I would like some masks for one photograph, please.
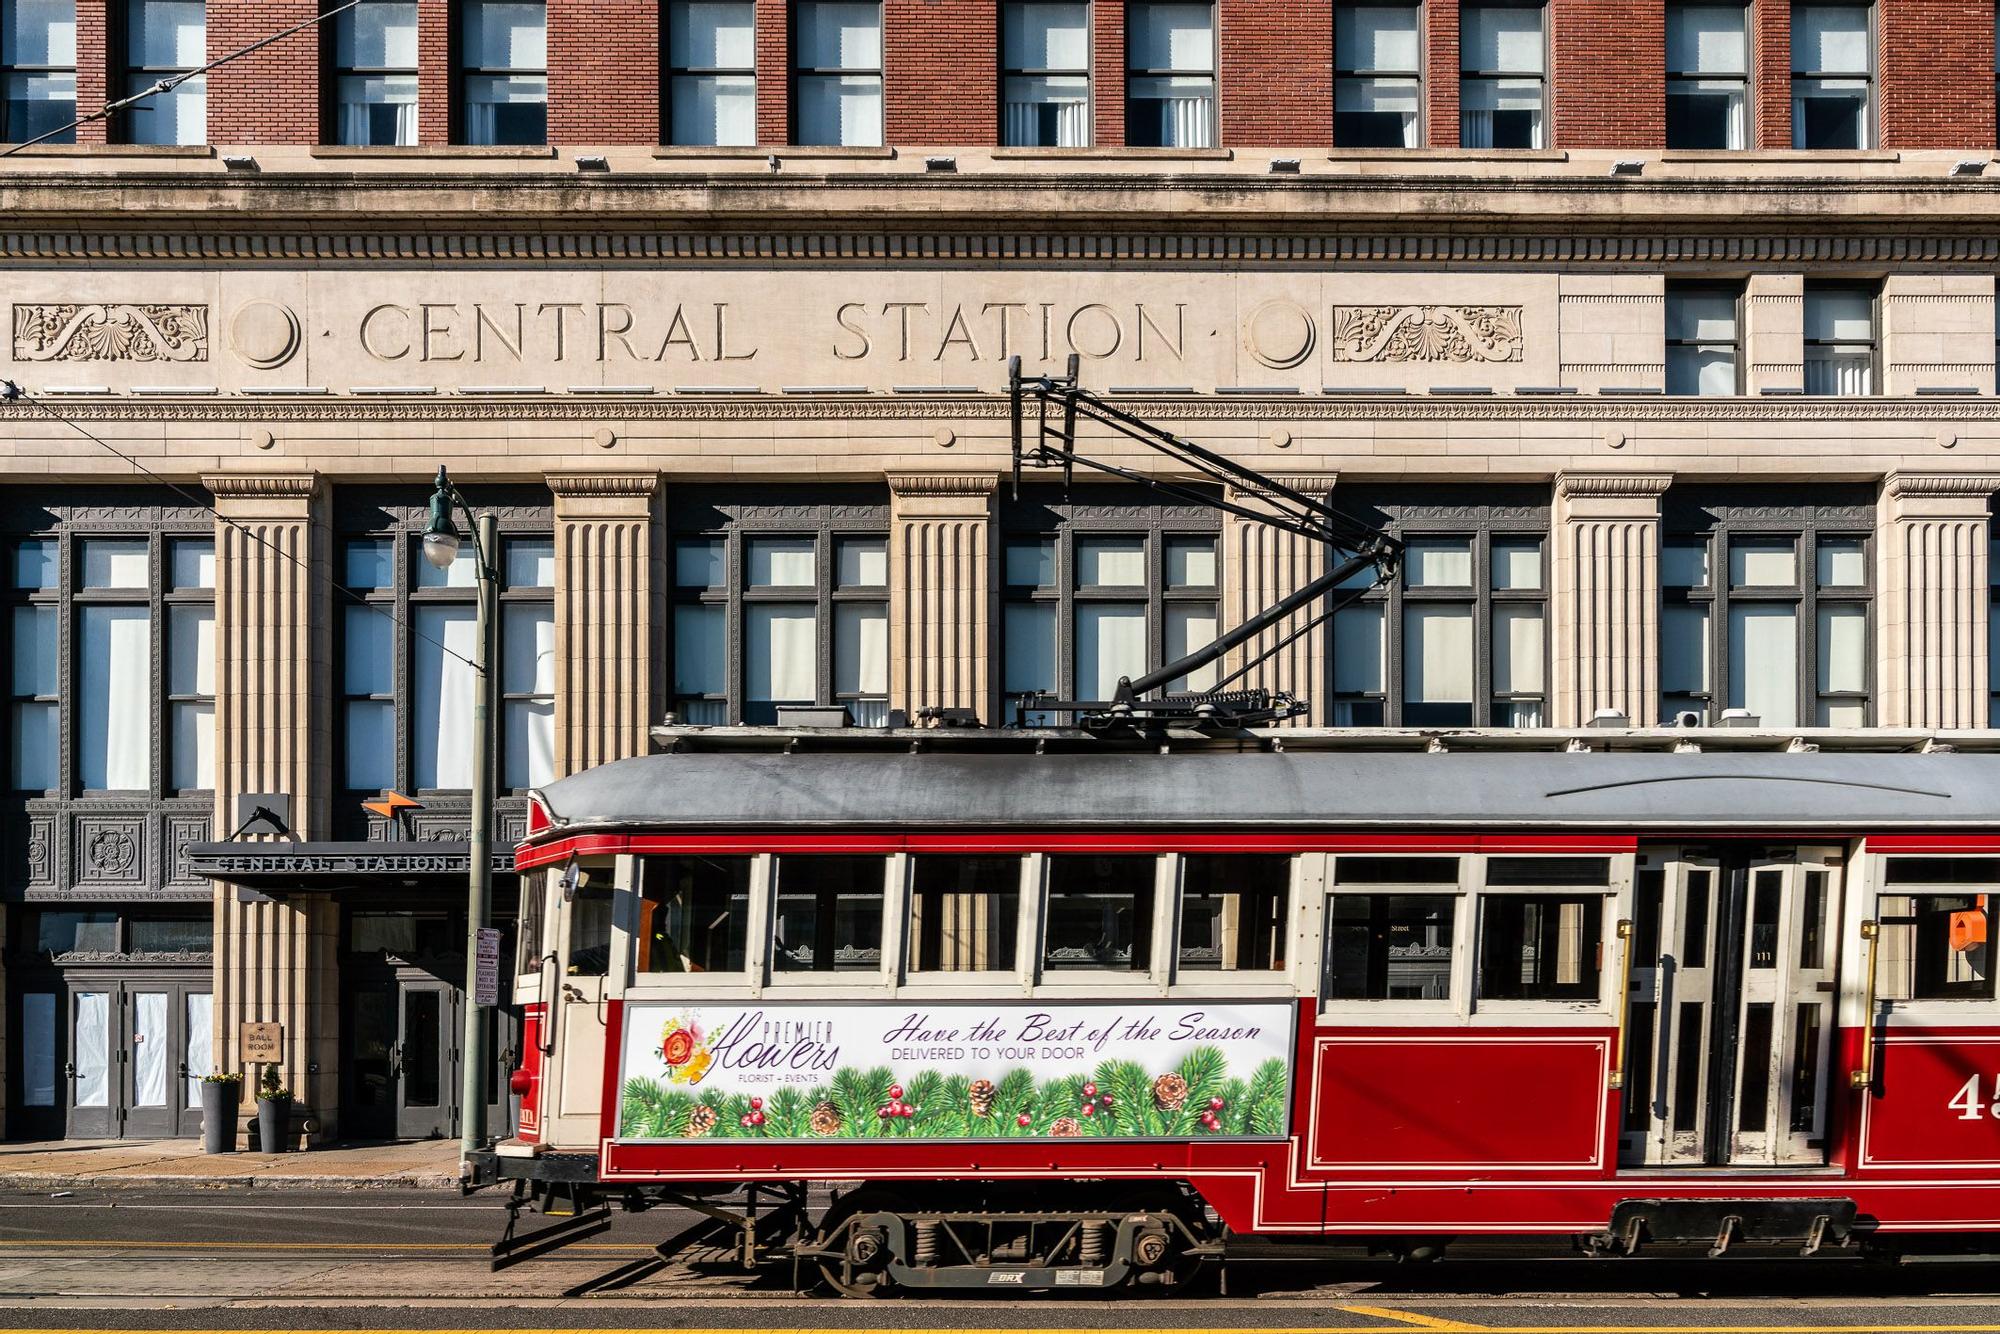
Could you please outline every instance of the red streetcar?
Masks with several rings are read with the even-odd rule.
[[[1448,735],[1297,731],[1091,736],[1075,730],[662,729],[663,753],[587,770],[539,792],[525,843],[516,1000],[527,1017],[519,1134],[478,1165],[567,1220],[506,1245],[509,1257],[601,1225],[607,1207],[677,1201],[701,1208],[749,1257],[787,1252],[815,1263],[839,1291],[1172,1283],[1246,1239],[1342,1240],[1422,1256],[1461,1238],[1558,1237],[1605,1255],[1658,1246],[1981,1250],[2000,1223],[2000,1017],[1990,951],[1990,896],[2000,888],[2000,758],[1884,733],[1781,737],[1728,728]],[[852,1183],[816,1210],[805,1181]]]

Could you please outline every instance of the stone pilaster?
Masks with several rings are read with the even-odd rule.
[[[555,766],[557,777],[647,752],[649,727],[655,720],[655,595],[657,474],[559,474],[546,478],[554,497],[556,554],[555,618],[556,672]]]
[[[1223,628],[1231,628],[1301,588],[1328,568],[1329,552],[1322,544],[1253,520],[1224,513],[1222,534]],[[1328,621],[1323,620],[1301,634],[1295,633],[1316,611],[1309,608],[1226,656],[1220,676],[1230,678],[1247,663],[1270,654],[1224,688],[1261,688],[1292,693],[1311,702],[1311,713],[1301,720],[1308,725],[1326,726],[1331,713],[1326,697],[1330,682],[1327,672]],[[1316,500],[1325,501],[1336,483],[1335,473],[1280,477],[1275,480]],[[1257,511],[1267,508],[1266,498],[1255,491],[1230,488],[1227,499]]]
[[[1754,274],[1747,280],[1742,334],[1746,393],[1755,396],[1769,390],[1801,391],[1804,384],[1804,280],[1801,274]]]
[[[1969,274],[1892,274],[1883,280],[1881,327],[1884,394],[1907,395],[1926,389],[1973,389],[1985,395],[1994,392],[1995,331],[1994,276]]]
[[[993,565],[994,495],[998,478],[992,474],[891,475],[890,588],[890,705],[912,713],[924,707],[967,708],[991,722],[990,644],[996,574]]]
[[[204,479],[216,501],[216,830],[224,837],[235,828],[235,796],[245,793],[282,793],[291,797],[293,830],[301,839],[324,835],[328,825],[331,781],[331,662],[329,541],[318,478],[308,475],[224,475]],[[315,1136],[334,1132],[326,1111],[336,1105],[339,1073],[336,905],[326,895],[300,895],[269,902],[241,902],[234,888],[218,884],[215,901],[214,1045],[220,1067],[242,1073],[247,1104],[260,1069],[245,1068],[238,1051],[241,1024],[278,1021],[284,1034],[281,1074],[297,1095],[297,1111]]]
[[[2000,476],[1896,472],[1885,480],[1880,499],[1877,564],[1879,582],[1876,639],[1878,682],[1877,725],[1943,729],[1986,726],[1988,692],[1988,550],[1990,497],[2000,489]]]
[[[1552,722],[1559,727],[1583,726],[1601,709],[1617,709],[1636,726],[1658,722],[1658,667],[1660,498],[1672,479],[1664,474],[1564,474],[1557,476],[1551,538]]]

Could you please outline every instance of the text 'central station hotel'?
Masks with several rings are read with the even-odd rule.
[[[499,844],[522,834],[526,789],[649,748],[656,724],[772,725],[793,704],[875,728],[940,708],[1011,726],[1025,694],[1091,700],[1299,588],[1326,558],[1301,538],[1131,484],[1010,479],[1005,361],[1054,374],[1076,353],[1086,387],[1397,536],[1409,551],[1398,578],[1301,635],[1245,678],[1311,700],[1309,723],[1420,749],[1489,728],[1556,750],[1616,727],[1739,725],[1782,747],[1978,745],[1995,709],[1990,514],[2000,483],[2000,399],[1995,399],[1996,17],[1992,3],[1281,3],[362,0],[317,24],[314,0],[3,0],[0,141],[53,137],[0,162],[0,257],[12,327],[1,370],[26,396],[0,405],[4,766],[5,1134],[22,1139],[196,1134],[201,1074],[242,1069],[242,1024],[278,1023],[297,1132],[309,1139],[455,1133],[471,763],[474,566],[434,569],[418,551],[437,465],[500,522]],[[488,1089],[498,1126],[517,1028],[501,1013]],[[1106,434],[1095,449],[1144,471],[1155,457]],[[422,803],[392,820],[361,806],[389,790]],[[300,31],[199,76],[178,78],[297,24]],[[165,82],[166,90],[69,130],[72,119]]]

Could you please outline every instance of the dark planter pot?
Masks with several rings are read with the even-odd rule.
[[[240,1084],[233,1082],[202,1082],[201,1089],[204,1152],[211,1154],[234,1152],[238,1121]]]
[[[291,1099],[266,1099],[260,1097],[257,1101],[258,1112],[257,1122],[260,1151],[268,1155],[285,1152]]]

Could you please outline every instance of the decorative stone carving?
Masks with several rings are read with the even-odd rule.
[[[256,369],[274,369],[288,362],[299,347],[301,336],[299,320],[289,307],[270,301],[252,301],[238,308],[230,322],[229,333],[232,348],[244,363]]]
[[[78,879],[84,882],[136,883],[142,879],[142,848],[143,832],[138,819],[117,818],[98,820],[87,819],[78,821],[76,832]]]
[[[1339,306],[1334,309],[1333,359],[1342,362],[1412,362],[1439,363],[1516,362],[1522,358],[1522,308],[1518,306]]]
[[[201,816],[170,817],[166,822],[166,832],[168,853],[167,880],[172,885],[200,885],[206,882],[195,873],[189,863],[188,848],[191,844],[208,841],[210,828],[209,818]]]
[[[16,360],[31,362],[130,361],[143,362],[199,362],[208,360],[208,308],[202,304],[19,304],[13,305],[14,333],[13,354]]]

